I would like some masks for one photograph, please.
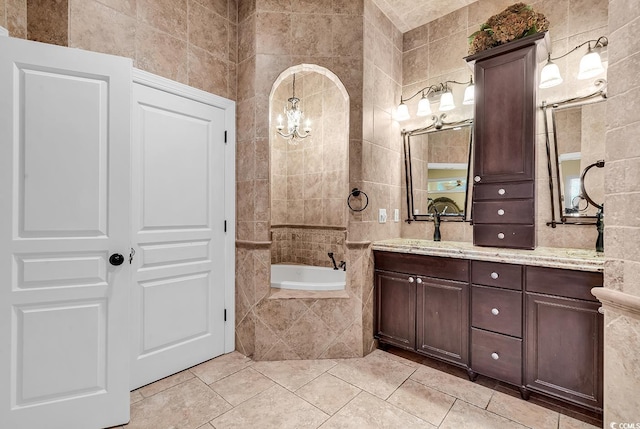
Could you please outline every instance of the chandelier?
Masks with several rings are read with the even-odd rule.
[[[289,143],[295,145],[301,140],[310,136],[311,129],[309,119],[306,120],[304,128],[300,132],[301,123],[304,117],[304,114],[299,105],[300,99],[295,96],[295,74],[293,74],[293,84],[292,97],[288,99],[289,105],[284,107],[284,113],[287,119],[287,130],[284,132],[283,116],[279,114],[277,119],[278,123],[276,127],[278,134],[289,140]]]

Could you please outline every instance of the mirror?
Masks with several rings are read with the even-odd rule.
[[[599,207],[604,202],[604,172],[601,168],[604,164],[605,116],[605,103],[606,95],[603,80],[597,85],[603,87],[591,94],[554,103],[550,106],[543,102],[542,108],[545,114],[545,125],[547,137],[547,149],[552,221],[546,224],[554,227],[558,224],[596,224]]]
[[[433,220],[433,214],[437,211],[443,221],[465,221],[467,212],[469,167],[472,138],[472,119],[451,123],[442,122],[442,118],[433,118],[438,120],[428,127],[403,132],[407,192],[408,222]]]

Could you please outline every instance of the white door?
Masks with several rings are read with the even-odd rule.
[[[132,346],[131,389],[137,388],[224,353],[225,307],[225,110],[181,95],[176,91],[160,90],[134,81],[133,90],[133,230],[135,255],[133,265],[135,280],[132,291]],[[192,90],[161,78],[155,77],[173,88]]]
[[[110,254],[122,254],[126,260],[130,247],[130,112],[131,62],[127,59],[0,36],[0,424],[1,428],[94,429],[125,423],[129,420],[128,300],[131,271],[128,262],[117,266],[109,263]]]

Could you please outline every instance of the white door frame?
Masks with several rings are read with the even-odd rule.
[[[236,135],[235,125],[236,107],[234,101],[185,85],[139,69],[133,68],[133,82],[147,86],[225,110],[225,127],[227,134],[225,152],[225,182],[224,187],[226,230],[224,247],[225,251],[225,307],[227,311],[227,318],[225,326],[225,354],[235,350],[235,169]]]

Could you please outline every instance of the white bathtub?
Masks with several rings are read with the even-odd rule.
[[[335,270],[331,268],[300,265],[273,264],[271,267],[271,287],[277,288],[313,291],[327,291],[344,290],[346,283],[346,272],[342,270]]]

